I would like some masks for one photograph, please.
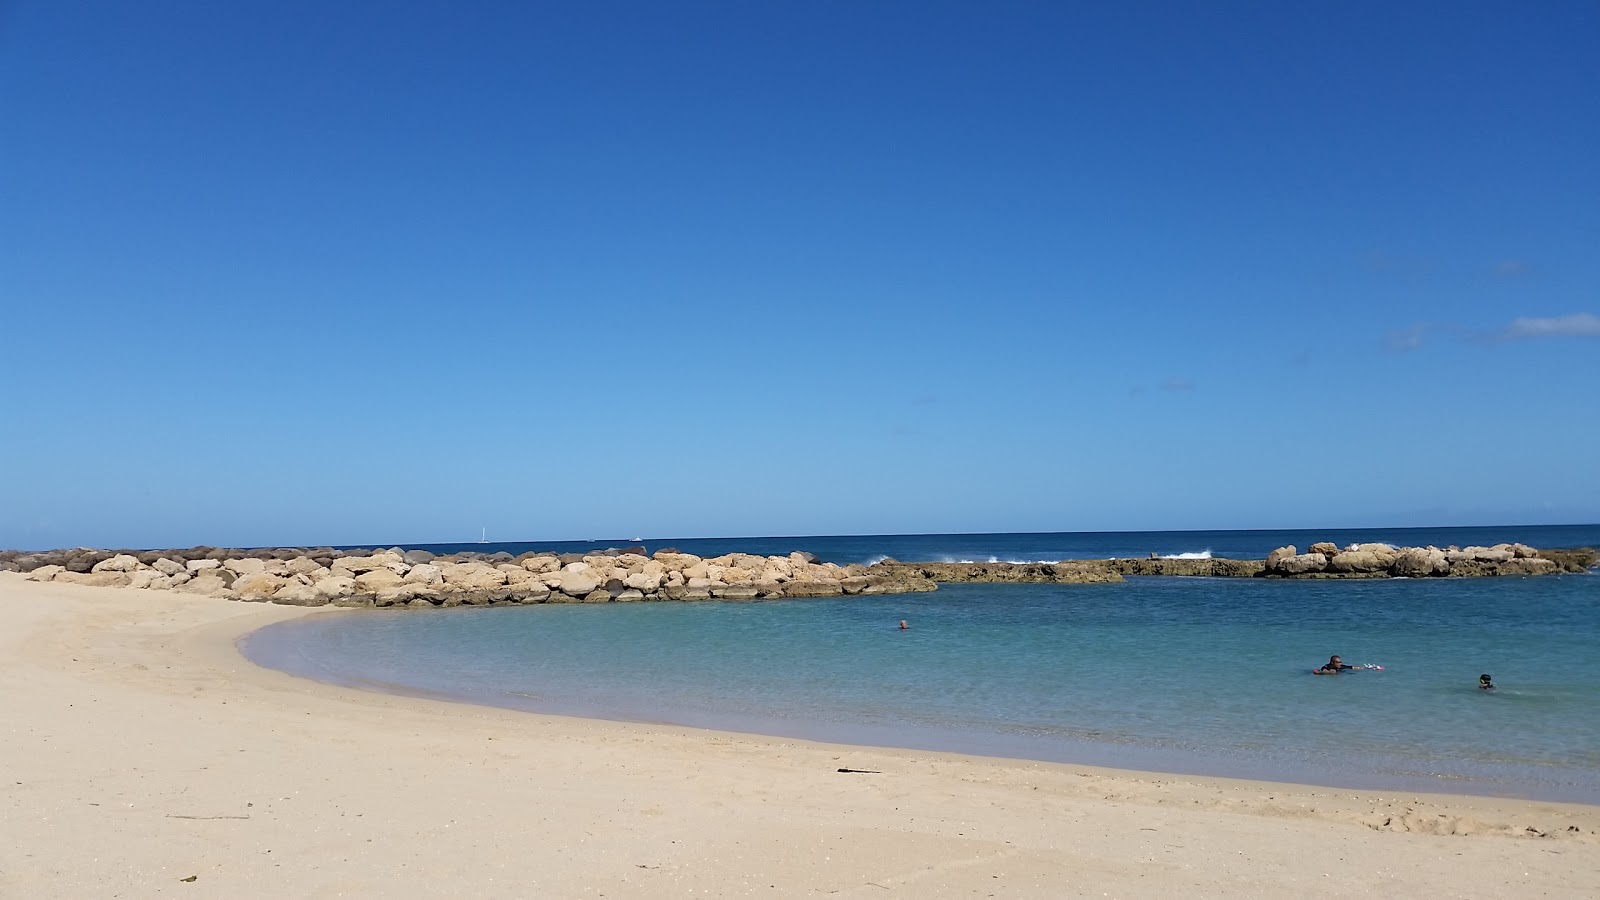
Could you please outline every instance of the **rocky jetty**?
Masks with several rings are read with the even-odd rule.
[[[1122,575],[1106,566],[1104,561],[1067,561],[1052,563],[903,562],[886,558],[871,568],[913,579],[924,579],[939,583],[1033,583],[1100,584],[1123,582]]]
[[[1400,547],[1379,543],[1357,543],[1342,548],[1330,542],[1313,543],[1304,554],[1293,545],[1277,548],[1266,558],[1261,574],[1268,577],[1303,578],[1467,577],[1552,574],[1582,572],[1595,564],[1600,555],[1588,547],[1569,550],[1539,550],[1523,544],[1498,544],[1491,547]]]
[[[551,603],[588,603],[637,601],[746,600],[897,593],[935,590],[934,582],[913,573],[820,563],[814,555],[800,552],[767,557],[738,553],[709,558],[662,549],[651,557],[634,548],[595,554],[458,554],[440,557],[423,550],[336,551],[329,548],[240,551],[202,547],[193,549],[137,552],[81,549],[32,554],[0,553],[0,569],[24,571],[30,580],[178,591],[232,599],[306,606],[389,607],[421,608]]]

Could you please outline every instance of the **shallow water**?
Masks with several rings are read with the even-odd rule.
[[[423,611],[367,611],[281,623],[251,635],[240,646],[258,663],[326,681],[539,711],[687,725],[814,739],[1353,787],[1431,790],[1600,803],[1600,576],[1581,576],[1447,580],[1287,581],[1250,579],[1136,578],[1123,585],[949,585],[932,594],[814,600],[544,606]],[[1386,670],[1319,678],[1308,673],[1335,652],[1351,663],[1382,663]],[[1475,687],[1480,672],[1492,672],[1500,689],[1488,694]]]

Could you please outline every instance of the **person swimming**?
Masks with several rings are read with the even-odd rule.
[[[901,620],[899,623],[899,630],[908,630],[909,628],[908,624],[906,620]]]
[[[1313,670],[1313,674],[1322,675],[1334,675],[1344,671],[1368,669],[1381,669],[1381,666],[1371,665],[1352,665],[1344,664],[1338,654],[1330,657],[1329,662],[1321,667]]]
[[[1487,673],[1480,675],[1478,686],[1480,690],[1490,691],[1495,690],[1495,686],[1492,681],[1492,676]]]

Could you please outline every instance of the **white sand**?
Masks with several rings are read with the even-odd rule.
[[[336,688],[253,667],[232,646],[248,630],[311,611],[158,592],[33,583],[0,574],[0,897],[683,897],[687,896],[972,897],[1600,897],[1600,807],[1433,795],[1394,795],[828,745],[686,729],[534,715]],[[839,774],[840,767],[881,770],[881,774]]]

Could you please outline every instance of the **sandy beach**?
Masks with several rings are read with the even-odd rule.
[[[252,666],[233,648],[238,636],[295,616],[340,614],[171,593],[35,583],[0,572],[0,773],[0,897],[230,897],[443,896],[518,897],[839,896],[1155,897],[1178,896],[1592,897],[1600,894],[1600,807],[1444,795],[1398,795],[832,745],[660,726],[543,716],[327,686]]]

